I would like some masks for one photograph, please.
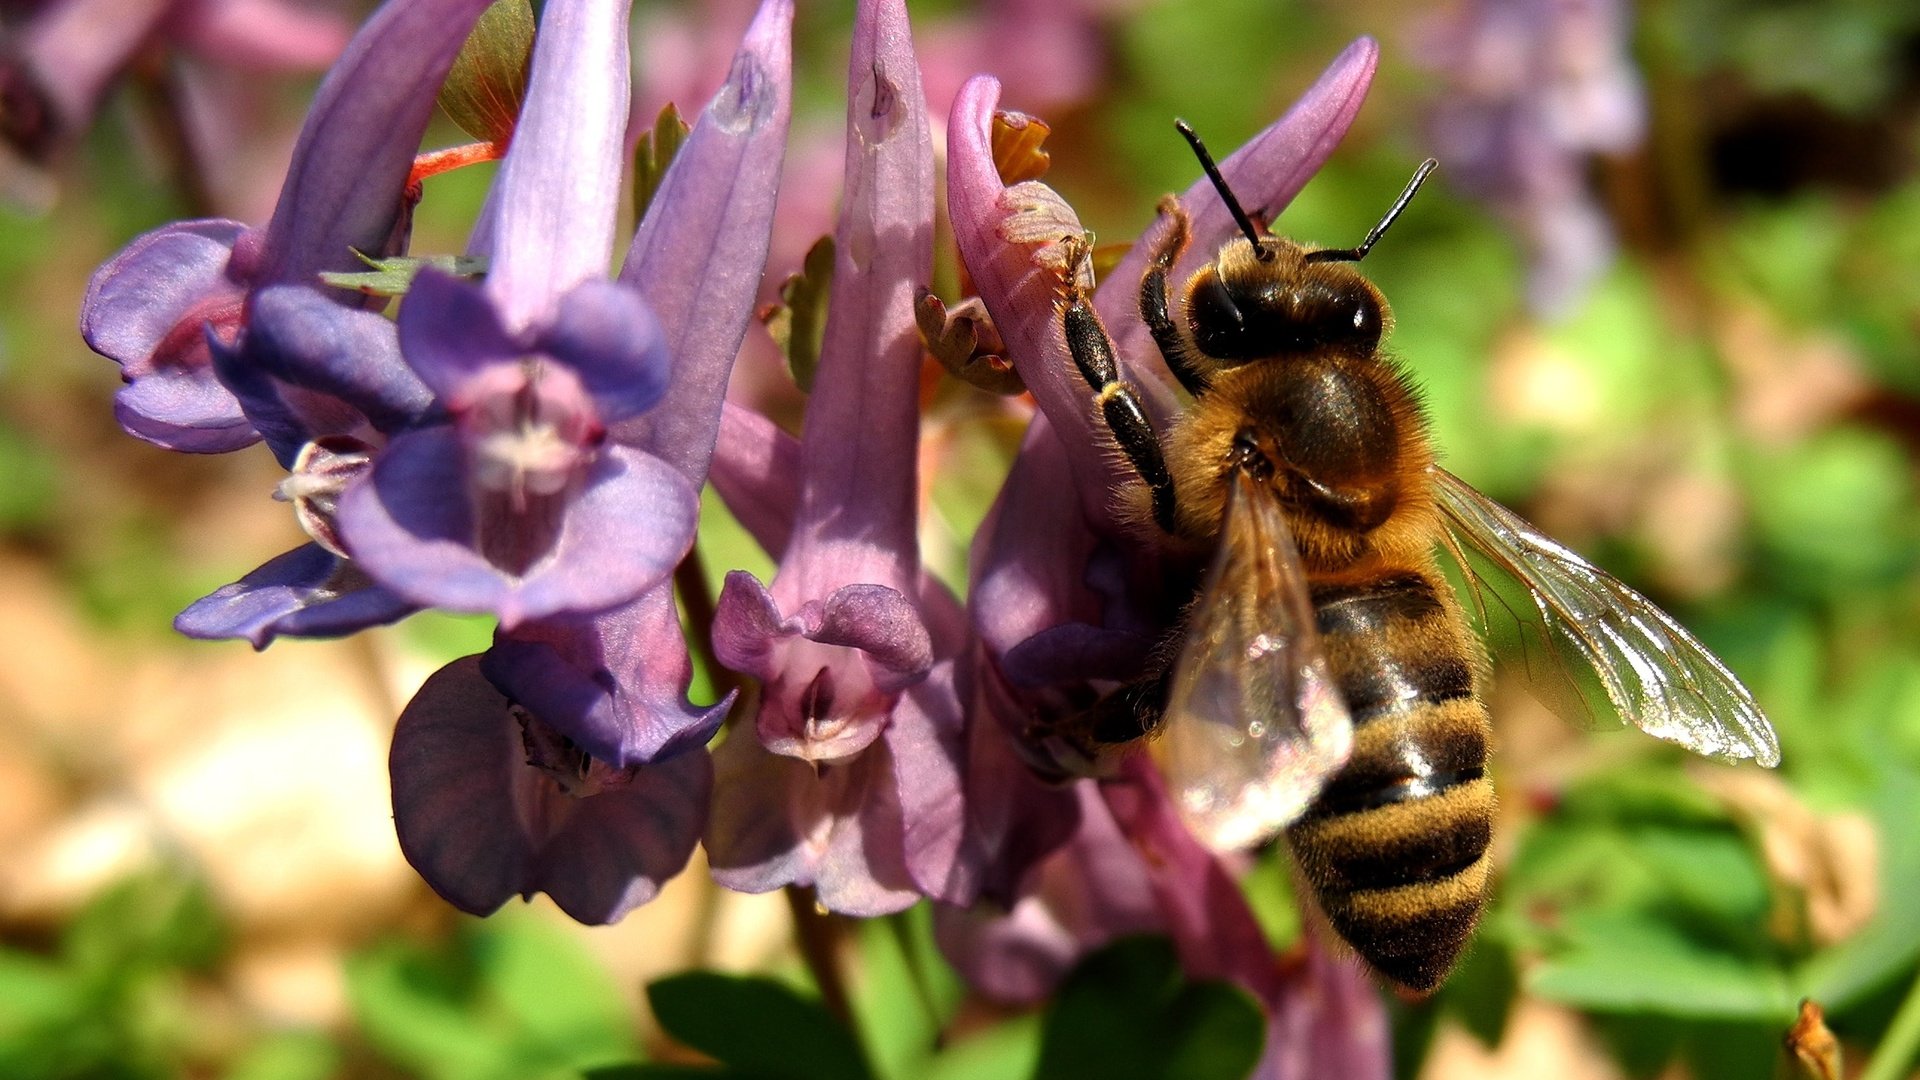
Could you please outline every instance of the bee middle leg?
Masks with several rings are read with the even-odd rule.
[[[1090,259],[1090,249],[1084,238],[1068,239],[1068,265],[1063,306],[1065,340],[1080,374],[1094,392],[1104,421],[1123,454],[1149,489],[1155,521],[1165,531],[1174,532],[1175,515],[1174,486],[1156,434],[1135,389],[1120,378],[1112,343],[1079,282],[1077,271],[1083,261]]]

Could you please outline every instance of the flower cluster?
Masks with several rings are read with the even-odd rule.
[[[1065,240],[1083,235],[1071,208],[1037,180],[1006,184],[994,155],[998,83],[980,76],[962,86],[945,118],[946,176],[936,176],[936,133],[902,0],[861,0],[851,48],[843,177],[825,325],[803,431],[797,439],[726,394],[768,260],[791,105],[791,0],[765,0],[656,188],[616,273],[611,271],[628,157],[630,0],[547,0],[518,117],[467,253],[483,278],[420,268],[390,319],[368,297],[321,276],[407,250],[413,160],[441,84],[486,0],[390,0],[354,38],[322,87],[270,222],[179,222],[137,240],[95,274],[81,321],[89,345],[122,366],[118,416],[129,433],[171,449],[211,454],[264,442],[288,472],[280,491],[312,539],[183,611],[183,633],[252,641],[345,634],[429,607],[496,616],[493,645],[432,675],[398,719],[390,762],[395,823],[405,856],[448,902],[477,914],[540,891],[581,922],[609,922],[650,899],[702,844],[716,879],[741,891],[807,887],[828,911],[872,916],[935,900],[943,946],[982,991],[1017,1000],[1042,996],[1087,948],[1133,930],[1170,933],[1192,972],[1237,981],[1268,1005],[1273,1031],[1262,1076],[1385,1076],[1383,1017],[1363,974],[1307,945],[1305,958],[1273,954],[1223,862],[1189,836],[1144,757],[1099,781],[1043,732],[1143,662],[1180,610],[1154,545],[1115,516],[1116,471],[1058,329]],[[952,234],[972,286],[1039,409],[974,551],[966,604],[920,565],[922,319],[943,184]],[[1357,112],[1377,57],[1368,40],[1342,54],[1296,107],[1222,164],[1243,200],[1275,214],[1319,167]],[[689,699],[693,659],[676,604],[675,571],[697,540],[698,492],[709,483],[779,566],[770,581],[730,573],[707,630],[713,656],[759,689],[703,705]],[[1129,294],[1144,265],[1143,242],[1093,296],[1151,410],[1174,408]],[[1206,258],[1235,228],[1224,207],[1194,193],[1190,262]]]

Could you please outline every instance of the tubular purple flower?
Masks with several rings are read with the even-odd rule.
[[[672,366],[663,400],[650,412],[613,424],[612,442],[648,452],[672,464],[694,488],[704,482],[713,451],[728,374],[747,329],[766,256],[791,106],[791,0],[765,0],[744,38],[727,81],[703,111],[663,180],[631,246],[619,280],[637,287],[659,320]],[[595,758],[621,768],[702,747],[717,729],[732,700],[704,707],[686,700],[693,669],[667,581],[626,604],[590,618],[543,620],[500,635],[482,661],[488,679]]]
[[[422,270],[401,307],[400,351],[447,411],[449,421],[400,434],[376,458],[367,481],[349,486],[340,500],[340,528],[350,554],[369,574],[414,603],[497,614],[508,630],[526,619],[603,610],[632,599],[668,577],[692,541],[698,511],[696,490],[675,468],[642,450],[606,442],[608,426],[651,407],[664,391],[667,363],[660,325],[633,286],[604,280],[619,203],[629,85],[626,34],[628,0],[554,0],[543,17],[522,115],[489,204],[490,271],[483,286]]]
[[[216,378],[206,340],[233,345],[243,332],[254,290],[282,282],[315,286],[320,271],[356,269],[354,252],[394,254],[403,246],[408,214],[404,185],[435,103],[435,92],[487,0],[405,0],[384,5],[362,28],[323,82],[298,143],[273,219],[263,231],[222,220],[174,223],[139,238],[96,271],[83,304],[80,330],[91,348],[121,365],[125,386],[116,398],[116,415],[129,433],[163,447],[199,453],[225,452],[249,446],[260,437],[240,403]],[[358,305],[358,294],[333,293],[343,303]]]
[[[962,713],[952,662],[935,665],[932,635],[920,606],[917,519],[918,384],[922,355],[913,313],[915,293],[930,277],[933,227],[933,161],[925,105],[903,2],[870,0],[858,6],[850,65],[845,183],[827,325],[801,447],[799,507],[771,589],[740,571],[729,576],[716,611],[713,640],[720,661],[763,682],[756,739],[738,731],[716,753],[722,788],[705,839],[717,881],[755,893],[794,883],[812,885],[828,910],[865,915],[901,910],[920,896],[970,888],[971,876],[956,865],[963,817],[960,773]]]
[[[722,663],[761,679],[766,688],[758,726],[763,740],[774,750],[818,762],[853,756],[880,734],[891,698],[924,676],[933,662],[930,639],[911,598],[918,572],[917,521],[918,380],[921,352],[913,315],[914,291],[930,277],[933,226],[932,155],[925,110],[901,4],[862,3],[857,16],[850,71],[845,198],[836,237],[836,262],[825,336],[802,441],[802,483],[798,516],[771,590],[741,572],[730,575],[716,614],[715,645]]]
[[[1269,1017],[1269,1032],[1262,1059],[1252,1076],[1260,1080],[1306,1080],[1334,1076],[1359,1080],[1383,1080],[1390,1075],[1389,1029],[1378,993],[1359,964],[1350,957],[1329,957],[1313,933],[1304,935],[1305,963],[1284,964],[1270,949],[1239,888],[1220,860],[1196,840],[1181,820],[1156,770],[1143,758],[1135,755],[1123,765],[1123,779],[1101,783],[1101,793],[1121,830],[1136,849],[1184,967],[1192,976],[1232,980],[1260,1000]]]
[[[944,956],[973,988],[995,999],[1015,1004],[1035,1004],[1051,994],[1079,958],[1115,939],[1130,934],[1164,932],[1166,925],[1137,852],[1117,827],[1091,780],[1070,785],[1080,824],[1067,840],[1025,871],[1016,890],[998,911],[984,904],[970,910],[942,905],[935,912],[936,940]]]

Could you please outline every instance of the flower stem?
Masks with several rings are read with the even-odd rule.
[[[857,1033],[847,989],[838,960],[841,934],[831,915],[818,908],[813,889],[789,884],[783,889],[794,922],[796,941],[802,957],[820,992],[823,1004],[852,1032]]]
[[[721,695],[740,684],[734,673],[719,663],[712,646],[712,631],[716,610],[716,601],[709,584],[701,552],[697,543],[675,569],[674,583],[684,617],[691,647],[705,670],[716,694]]]
[[[1920,1045],[1920,979],[1917,979],[1898,1010],[1876,1051],[1864,1070],[1859,1075],[1858,1080],[1897,1080],[1906,1075]]]

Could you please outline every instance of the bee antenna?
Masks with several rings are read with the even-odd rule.
[[[1245,212],[1232,192],[1208,150],[1192,127],[1182,119],[1176,119],[1175,127],[1189,143],[1205,172],[1241,230],[1250,242],[1259,261],[1269,261],[1274,258],[1274,253],[1262,245],[1260,235],[1253,221]]]
[[[1378,223],[1369,232],[1359,246],[1349,249],[1326,249],[1309,252],[1302,257],[1304,262],[1335,261],[1360,261],[1383,235],[1406,207],[1427,178],[1437,167],[1437,160],[1429,158],[1422,163],[1397,200]]]

